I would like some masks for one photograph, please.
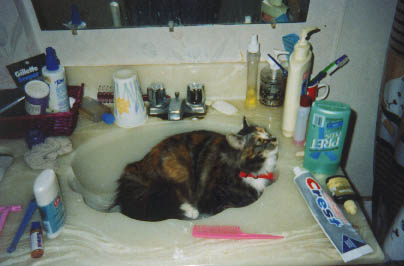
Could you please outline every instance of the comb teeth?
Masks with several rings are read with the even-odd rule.
[[[202,233],[215,233],[228,234],[241,233],[241,230],[239,226],[225,226],[221,225],[217,226],[203,225],[196,225],[193,227],[193,231],[196,232],[196,231]]]
[[[278,235],[258,234],[254,234],[246,233],[242,232],[239,226],[233,226],[221,225],[217,226],[205,225],[194,225],[192,231],[192,236],[199,238],[222,239],[281,239],[284,237]]]

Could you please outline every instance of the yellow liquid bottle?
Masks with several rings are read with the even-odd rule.
[[[257,102],[257,91],[258,69],[258,65],[260,60],[260,56],[258,39],[258,35],[253,35],[250,42],[248,46],[247,59],[247,86],[245,106],[248,109],[252,109],[256,108]]]

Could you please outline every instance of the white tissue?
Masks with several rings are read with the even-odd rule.
[[[26,163],[33,169],[46,169],[50,168],[53,169],[57,168],[56,160],[58,156],[71,152],[73,150],[71,140],[67,137],[58,136],[60,137],[50,137],[46,138],[44,143],[38,144],[32,147],[32,149],[24,154],[24,158]]]

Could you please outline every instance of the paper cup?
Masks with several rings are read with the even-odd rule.
[[[114,88],[114,110],[115,122],[118,126],[126,128],[130,128],[135,127],[142,124],[146,121],[147,116],[139,84],[136,73],[132,70],[126,69],[122,69],[117,71],[113,74]]]
[[[46,109],[48,105],[49,95],[49,86],[45,82],[38,80],[32,80],[25,84],[24,88],[25,94],[25,108],[27,113],[31,115],[38,115],[46,113]]]

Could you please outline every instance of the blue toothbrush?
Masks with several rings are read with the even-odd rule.
[[[7,252],[10,253],[14,252],[19,241],[24,232],[26,227],[30,220],[37,207],[37,204],[34,198],[30,202],[28,207],[25,213],[17,231],[10,245],[7,249]]]

